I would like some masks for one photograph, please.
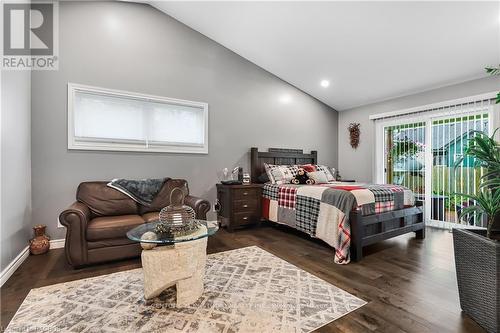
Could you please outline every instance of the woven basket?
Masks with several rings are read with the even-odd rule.
[[[489,239],[485,237],[485,231],[481,230],[467,229],[453,229],[454,248],[457,277],[461,308],[466,313],[476,322],[489,332],[500,332],[500,242]]]

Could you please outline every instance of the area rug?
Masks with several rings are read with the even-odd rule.
[[[6,332],[205,332],[241,333],[254,332],[310,332],[364,305],[364,301],[258,247],[253,246],[209,255],[207,263],[204,294],[196,303],[184,308],[175,308],[175,289],[171,288],[154,300],[146,301],[143,296],[143,277],[141,269],[137,269],[35,289],[31,290],[7,328]]]

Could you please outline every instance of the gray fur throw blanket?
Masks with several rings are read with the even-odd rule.
[[[158,194],[167,178],[160,179],[150,179],[138,180],[118,179],[114,179],[106,185],[115,189],[130,197],[130,198],[144,206],[150,206],[157,194]]]

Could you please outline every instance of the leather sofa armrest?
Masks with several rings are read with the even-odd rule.
[[[59,219],[61,224],[68,228],[72,227],[76,223],[81,223],[86,229],[86,226],[91,217],[90,209],[86,205],[82,203],[77,201],[72,204],[65,210],[60,214]]]
[[[202,220],[206,219],[206,215],[209,210],[210,210],[210,206],[211,206],[209,201],[204,199],[189,195],[185,197],[184,203],[194,209],[197,219],[202,219]]]
[[[61,213],[59,217],[60,223],[67,228],[65,244],[65,251],[68,262],[75,267],[81,266],[87,263],[87,248],[86,233],[87,225],[91,218],[91,213],[88,207],[84,204],[80,202],[75,202]]]

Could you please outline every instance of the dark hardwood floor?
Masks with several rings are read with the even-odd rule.
[[[213,253],[252,245],[256,245],[321,278],[367,301],[367,305],[319,329],[318,332],[484,332],[477,324],[460,311],[454,266],[452,236],[447,230],[428,229],[426,240],[415,240],[413,234],[405,235],[365,248],[365,258],[359,263],[352,263],[348,265],[334,265],[333,260],[333,251],[327,245],[288,228],[276,226],[266,226],[232,233],[221,230],[213,237],[209,238],[208,252]],[[33,288],[140,267],[140,260],[136,259],[95,266],[74,270],[66,264],[63,249],[55,249],[44,255],[29,257],[0,290],[1,294],[1,326],[5,328],[28,293]]]

